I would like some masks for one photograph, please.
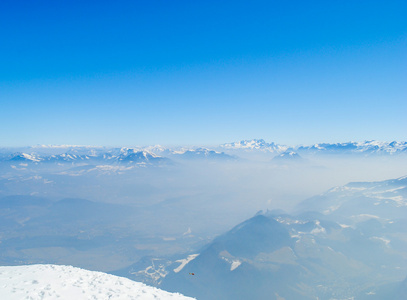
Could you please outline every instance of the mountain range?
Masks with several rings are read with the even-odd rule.
[[[228,160],[235,160],[237,154],[241,151],[262,152],[277,155],[281,155],[287,153],[292,153],[308,155],[323,154],[336,154],[391,155],[407,153],[407,142],[386,142],[372,141],[337,143],[322,143],[305,146],[304,145],[290,146],[277,144],[273,142],[269,143],[261,139],[254,139],[252,140],[243,140],[239,142],[228,143],[220,145],[211,149],[203,147],[177,148],[167,148],[159,145],[153,146],[129,148],[125,147],[121,148],[110,148],[86,146],[40,146],[23,148],[16,152],[14,148],[6,148],[0,149],[0,161],[14,163],[40,163],[44,162],[65,163],[81,162],[86,163],[102,162],[111,164],[114,163],[125,163],[149,165],[168,163],[172,159],[205,159]]]
[[[371,140],[362,142],[329,143],[321,143],[310,145],[302,145],[290,146],[277,144],[273,142],[269,143],[261,139],[254,139],[252,140],[243,140],[239,142],[228,143],[220,145],[221,149],[230,150],[261,151],[273,153],[282,153],[292,151],[303,153],[318,153],[341,154],[388,154],[407,153],[407,142],[399,142],[395,141],[389,142],[384,142]]]
[[[407,237],[405,229],[407,224],[407,176],[396,179],[377,182],[357,182],[330,189],[326,193],[310,198],[299,204],[295,211],[290,214],[279,211],[260,212],[255,216],[239,224],[203,247],[199,251],[182,258],[175,259],[153,258],[145,259],[143,264],[136,264],[130,269],[122,270],[121,275],[140,280],[144,277],[151,282],[151,275],[155,274],[155,283],[166,290],[175,291],[201,299],[386,299],[404,299],[407,279]]]

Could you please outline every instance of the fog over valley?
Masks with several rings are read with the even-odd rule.
[[[334,298],[379,299],[384,294],[398,295],[403,287],[401,283],[407,275],[407,237],[404,227],[407,223],[407,170],[407,144],[378,142],[323,144],[308,146],[284,146],[259,140],[248,140],[211,147],[152,147],[116,148],[81,146],[42,146],[1,149],[0,212],[0,264],[6,266],[33,264],[50,264],[67,265],[114,274],[199,299],[243,299],[252,295],[260,299],[272,294],[278,299],[330,299]],[[211,285],[211,292],[202,287]]]

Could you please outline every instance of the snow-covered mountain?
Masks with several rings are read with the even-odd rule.
[[[307,210],[316,211],[333,218],[353,218],[356,220],[358,216],[362,216],[379,219],[402,218],[407,216],[407,176],[396,179],[377,182],[353,182],[343,186],[333,188],[322,194],[303,201],[299,206],[299,210]]]
[[[335,143],[324,143],[316,144],[308,146],[299,146],[295,147],[296,151],[300,152],[323,153],[330,153],[347,154],[351,153],[358,154],[356,153],[373,154],[388,154],[407,153],[407,142],[383,142],[377,141],[372,140],[372,141],[357,142]]]
[[[178,151],[173,151],[174,158],[175,157],[177,157],[185,159],[203,159],[224,160],[233,160],[237,158],[235,157],[227,154],[223,152],[220,152],[206,148],[200,148],[194,149],[190,149]]]
[[[168,161],[170,160],[153,153],[146,150],[141,150],[130,148],[122,148],[119,155],[116,158],[118,162],[125,163],[146,164],[148,163],[151,164]]]
[[[290,148],[288,146],[276,144],[274,142],[268,143],[266,142],[262,139],[255,139],[251,140],[243,140],[239,142],[236,142],[228,143],[220,145],[220,147],[226,150],[258,150],[266,152],[279,153],[281,153],[286,151]]]
[[[273,142],[269,143],[261,139],[255,139],[251,140],[245,140],[238,142],[228,143],[220,145],[220,147],[226,150],[235,150],[258,151],[277,153],[282,153],[291,151],[295,151],[301,153],[321,153],[344,154],[355,154],[359,153],[370,154],[390,154],[407,153],[407,142],[399,142],[395,141],[391,142],[385,142],[370,140],[372,141],[356,142],[334,143],[321,143],[310,145],[299,145],[289,146],[277,144]]]
[[[68,163],[72,164],[79,163],[107,164],[116,163],[139,164],[154,164],[158,163],[169,162],[169,159],[158,155],[147,150],[136,148],[128,148],[124,147],[119,149],[114,149],[104,152],[96,152],[88,149],[88,153],[82,154],[69,152],[60,154],[51,154],[53,155],[39,154],[34,152],[30,153],[21,153],[19,152],[3,157],[3,161],[14,163],[28,163],[32,164],[47,163],[60,163],[58,164]]]
[[[74,299],[141,299],[145,300],[152,299],[164,299],[181,300],[194,299],[177,293],[170,293],[129,279],[103,273],[99,272],[90,271],[70,266],[52,265],[26,265],[24,266],[0,266],[0,281],[1,285],[0,294],[1,299],[13,300],[28,299],[65,299],[69,300]]]
[[[341,253],[342,249],[336,249],[335,242],[336,237],[331,235],[335,229],[337,234],[345,234],[343,229],[337,224],[332,222],[284,216],[260,214],[238,225],[203,248],[201,253],[193,259],[184,264],[180,271],[172,267],[163,280],[161,287],[167,290],[173,291],[178,290],[184,294],[203,299],[330,299],[347,299],[360,293],[364,289],[373,287],[375,283],[368,284],[370,279],[362,278],[369,269],[367,265]],[[359,276],[363,279],[356,284],[345,281],[350,278],[358,278]],[[341,276],[343,282],[335,282],[337,276]],[[361,288],[359,284],[364,281],[365,285]],[[344,242],[347,247],[349,243]]]
[[[284,152],[276,156],[271,160],[274,162],[280,163],[293,162],[298,162],[303,160],[303,159],[298,153],[291,151],[287,151],[289,152]]]
[[[223,144],[215,149],[221,149],[221,152],[203,147],[190,147],[186,148],[180,147],[172,148],[168,148],[158,145],[153,146],[129,148],[125,147],[119,148],[113,148],[82,146],[39,146],[23,148],[13,154],[12,149],[1,149],[0,161],[8,161],[11,163],[21,163],[38,164],[43,162],[66,163],[97,163],[104,162],[110,164],[115,162],[136,164],[139,163],[151,164],[159,162],[168,162],[171,157],[195,159],[212,159],[227,160],[236,159],[236,156],[232,155],[239,151],[243,151],[247,152],[258,151],[265,153],[271,153],[283,156],[290,153],[305,154],[363,154],[368,155],[377,154],[390,155],[403,153],[407,153],[407,142],[388,142],[372,141],[337,143],[321,143],[310,145],[302,145],[290,146],[277,144],[273,142],[269,143],[262,139],[255,139]]]
[[[260,212],[254,217],[239,224],[229,231],[213,240],[196,253],[185,255],[183,259],[145,258],[120,274],[155,284],[169,291],[179,291],[186,295],[204,299],[352,299],[404,299],[395,297],[406,285],[407,279],[402,284],[407,272],[407,242],[405,230],[407,223],[407,176],[396,179],[377,182],[350,183],[344,186],[331,189],[323,194],[304,201],[295,214],[290,215],[280,211]]]
[[[13,153],[15,154],[11,154],[7,159],[12,162],[37,162],[41,161],[41,158],[34,154],[20,153]]]

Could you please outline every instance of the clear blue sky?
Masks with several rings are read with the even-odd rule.
[[[348,1],[344,0],[318,1],[167,1],[144,0],[140,1],[34,1],[2,0],[0,4],[0,146],[16,146],[40,144],[84,144],[109,146],[163,144],[214,144],[252,138],[260,138],[285,144],[303,144],[371,139],[386,140],[407,140],[407,1]]]

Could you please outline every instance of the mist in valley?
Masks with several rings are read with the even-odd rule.
[[[403,152],[393,155],[382,153],[354,153],[276,152],[253,150],[225,150],[220,147],[215,150],[200,148],[178,151],[160,149],[153,152],[142,148],[54,149],[42,152],[37,149],[23,149],[5,150],[0,166],[2,173],[0,184],[1,241],[0,262],[3,266],[39,263],[66,264],[93,270],[108,272],[203,299],[214,297],[235,298],[235,294],[227,292],[227,286],[239,283],[245,291],[258,285],[246,282],[248,276],[264,276],[268,280],[259,279],[259,285],[265,284],[282,270],[289,273],[299,267],[315,274],[310,277],[298,269],[295,281],[309,287],[304,290],[280,289],[280,294],[292,297],[315,295],[324,299],[344,288],[348,279],[335,288],[330,282],[337,276],[359,278],[364,275],[346,269],[358,266],[363,272],[379,268],[380,274],[389,279],[381,281],[367,276],[360,284],[387,284],[401,281],[407,273],[407,264],[404,257],[406,243],[405,230],[399,229],[406,221],[403,216],[406,187],[398,180],[395,186],[385,180],[404,177],[407,157]],[[207,292],[191,283],[186,271],[201,273],[203,281],[225,275],[225,282],[218,278],[218,286],[212,296],[205,296]],[[317,273],[309,263],[313,260],[311,253],[325,251],[339,251],[323,257]],[[373,231],[365,232],[366,245],[354,244],[353,239],[371,227]],[[211,275],[205,280],[208,266],[208,261],[218,260]],[[370,258],[361,262],[359,253],[372,249]],[[343,259],[341,255],[345,255],[344,268],[329,266]],[[354,286],[344,295],[365,293]],[[231,263],[230,271],[223,275],[223,263]],[[380,270],[381,265],[397,267],[396,271]],[[331,269],[332,275],[324,275],[323,268]],[[269,289],[263,288],[258,296],[262,298]],[[323,292],[315,287],[318,283],[326,288]],[[244,250],[251,244],[258,246]],[[287,286],[288,281],[278,286]]]

